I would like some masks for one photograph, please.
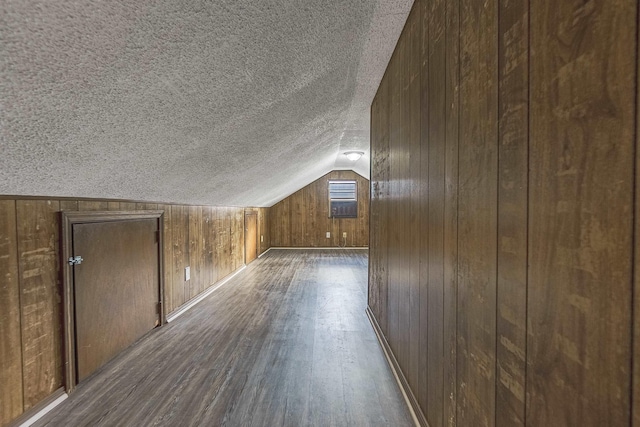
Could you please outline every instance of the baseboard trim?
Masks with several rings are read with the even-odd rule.
[[[260,258],[272,249],[270,246],[268,249],[267,249],[259,255],[258,254],[258,258]]]
[[[221,281],[214,284],[206,290],[186,303],[181,306],[176,310],[166,316],[167,323],[170,323],[193,307],[204,299],[212,293],[227,283],[233,278],[240,273],[246,268],[246,264],[244,266],[237,270],[233,273],[225,278]]]
[[[320,250],[337,249],[348,250],[346,249],[353,250],[367,250],[369,249],[368,245],[367,247],[344,247],[328,246],[326,247],[272,247],[268,250],[272,249],[279,250]]]
[[[59,388],[41,402],[20,416],[8,425],[11,427],[28,427],[32,425],[42,418],[48,413],[65,400],[69,396],[65,393],[64,388]]]
[[[403,374],[397,361],[371,309],[367,306],[366,313],[372,326],[388,363],[405,400],[416,426],[419,427],[430,427],[419,406],[416,398],[409,386],[407,381]]]

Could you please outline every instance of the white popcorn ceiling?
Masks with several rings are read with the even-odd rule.
[[[0,0],[0,194],[108,198],[226,206],[270,206],[333,169],[350,169],[369,177],[369,107],[409,12],[413,0],[382,1],[368,0],[240,0],[236,1],[168,0],[103,0]],[[364,150],[365,156],[354,164],[340,154],[349,150]]]

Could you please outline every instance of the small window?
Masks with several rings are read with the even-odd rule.
[[[329,202],[329,218],[357,218],[357,184],[355,180],[329,180],[328,184]]]

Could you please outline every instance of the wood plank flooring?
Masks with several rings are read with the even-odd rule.
[[[360,250],[271,250],[230,282],[174,322],[154,331],[126,350],[79,386],[69,398],[36,425],[43,426],[219,426],[412,426],[412,420],[366,317],[367,252]]]

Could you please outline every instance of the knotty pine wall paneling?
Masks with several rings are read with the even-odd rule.
[[[558,425],[639,425],[640,313],[637,290],[638,192],[637,165],[638,4],[630,0],[575,2],[450,1],[416,1],[371,107],[371,199],[369,311],[392,354],[420,421],[431,426]],[[420,109],[420,145],[414,145],[413,97],[414,40],[421,42],[419,79]],[[413,260],[415,234],[419,243],[419,263]],[[418,274],[418,311],[414,282]],[[419,175],[413,160],[419,158]],[[421,212],[416,222],[411,214]]]
[[[341,237],[343,232],[347,233],[346,247],[368,247],[369,235],[368,231],[369,223],[369,181],[352,171],[332,171],[269,208],[268,212],[270,245],[274,247],[333,247],[346,245]],[[358,188],[358,218],[329,218],[328,197],[328,179],[356,179]],[[331,237],[327,240],[325,232],[331,232]]]
[[[197,295],[242,266],[244,257],[244,225],[242,208],[228,208],[94,200],[18,199],[2,198],[0,202],[0,268],[2,272],[0,287],[0,425],[5,426],[63,386],[62,322],[59,232],[60,226],[60,211],[97,210],[164,210],[164,278],[165,314],[171,313]],[[185,266],[191,266],[191,281],[184,281],[184,271]],[[268,218],[268,209],[262,208],[264,218]],[[263,249],[268,249],[269,241],[267,237]]]

